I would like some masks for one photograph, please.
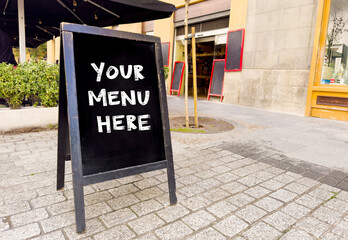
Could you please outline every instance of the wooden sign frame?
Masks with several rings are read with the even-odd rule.
[[[213,64],[211,74],[210,82],[209,87],[207,100],[209,101],[210,100],[210,96],[215,96],[220,97],[220,102],[224,101],[223,100],[223,96],[224,80],[224,76],[223,74],[222,85],[221,94],[217,94],[211,93],[211,88],[213,80],[215,65],[216,62],[225,62],[225,60],[223,59],[215,59],[213,62]]]
[[[242,65],[243,55],[244,45],[245,29],[238,29],[236,30],[228,31],[227,36],[226,48],[225,65],[225,71],[230,72],[237,71],[241,71],[242,69]],[[229,39],[231,38],[231,34],[233,34],[240,31],[242,32],[240,47],[237,44],[238,49],[240,52],[239,65],[238,67],[230,68],[229,67],[229,63],[232,56],[230,56],[229,47],[231,48],[231,44],[233,46],[237,46],[234,44],[229,43]]]
[[[143,35],[75,24],[62,23],[61,28],[61,41],[62,45],[61,50],[59,104],[58,154],[57,159],[57,190],[64,188],[65,161],[71,160],[73,176],[73,185],[76,223],[78,234],[86,230],[83,186],[96,183],[166,168],[167,170],[170,205],[176,204],[177,200],[176,193],[176,188],[170,132],[166,94],[163,67],[160,38],[156,37]],[[145,164],[109,171],[88,175],[83,174],[80,127],[77,88],[77,82],[75,69],[74,34],[84,34],[115,38],[130,41],[139,41],[152,44],[155,53],[157,76],[156,74],[159,96],[159,105],[161,119],[162,123],[165,159]]]
[[[180,94],[181,89],[182,85],[182,80],[184,75],[185,63],[186,62],[181,61],[177,61],[174,63],[174,67],[173,71],[171,85],[170,90],[170,94],[171,96],[173,92],[177,92],[178,97]],[[173,89],[173,84],[175,75],[175,71],[178,63],[182,63],[183,65],[181,72],[179,87],[178,89]]]
[[[164,45],[168,45],[167,59],[163,59],[163,63],[164,65],[162,66],[167,67],[169,66],[170,56],[170,42],[162,42],[161,44],[162,50],[163,52],[163,47]],[[165,64],[166,63],[168,64]]]

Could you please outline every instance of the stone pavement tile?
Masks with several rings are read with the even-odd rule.
[[[273,198],[269,197],[266,197],[260,200],[253,204],[255,205],[267,211],[267,212],[271,212],[277,209],[283,205],[284,203]]]
[[[233,181],[235,182],[231,182],[220,187],[223,189],[231,193],[232,194],[233,194],[244,191],[244,190],[248,188],[244,185],[240,183]]]
[[[65,197],[67,198],[65,199],[72,199],[74,198],[74,194],[73,189],[70,189],[66,190],[63,192]],[[84,192],[84,196],[86,196],[90,194],[95,193],[95,190],[90,186],[85,186],[83,190]]]
[[[344,238],[340,237],[339,236],[332,233],[329,233],[325,234],[322,238],[321,236],[321,240],[345,240]]]
[[[220,218],[225,217],[223,216],[229,215],[229,214],[237,209],[237,207],[231,203],[227,201],[221,201],[207,208],[207,210],[216,216]]]
[[[228,183],[235,180],[239,178],[239,177],[229,172],[225,172],[227,173],[220,174],[216,176],[215,175],[215,179],[216,179],[224,183]]]
[[[217,201],[218,201],[231,195],[227,192],[219,188],[216,188],[207,192],[203,193],[203,196],[208,199],[209,199],[214,202]]]
[[[274,227],[280,231],[283,231],[287,229],[295,223],[296,223],[297,220],[294,218],[280,211],[278,211],[264,218],[263,220],[267,223]]]
[[[211,168],[211,170],[215,172],[220,174],[225,173],[231,170],[230,168],[224,165],[219,165],[221,166],[216,166]]]
[[[272,166],[272,167],[266,169],[266,171],[270,172],[277,175],[284,173],[285,171],[276,167]]]
[[[218,174],[218,173],[215,172],[210,170],[210,166],[209,169],[195,173],[195,176],[199,177],[203,179],[211,178],[212,177]]]
[[[218,240],[225,240],[226,238],[222,235],[213,229],[211,228],[207,228],[209,229],[205,229],[197,234],[187,239],[190,240],[213,240],[211,239]]]
[[[239,207],[245,206],[246,205],[255,200],[254,198],[247,195],[243,193],[239,193],[227,199],[227,201],[228,201],[233,204]]]
[[[8,230],[9,228],[9,224],[7,219],[5,218],[0,218],[0,232],[3,231]]]
[[[142,216],[147,214],[158,210],[163,208],[163,205],[161,204],[157,201],[153,199],[150,200],[144,201],[143,201],[136,204],[130,207],[138,216]]]
[[[342,221],[331,231],[335,234],[345,239],[348,239],[348,221]]]
[[[315,180],[319,180],[321,178],[325,176],[325,174],[319,173],[315,171],[309,170],[305,171],[307,172],[302,173],[302,176]]]
[[[189,176],[180,177],[176,179],[176,181],[181,183],[185,185],[193,184],[198,182],[202,180],[203,179],[196,177],[198,176],[191,175],[187,175]]]
[[[35,191],[31,190],[32,191],[27,191],[14,194],[9,194],[5,196],[4,196],[3,200],[6,204],[10,204],[21,201],[28,201],[37,198],[38,194]]]
[[[240,160],[234,161],[233,161],[226,164],[224,165],[230,169],[237,169],[242,167],[246,165],[246,164],[242,162]]]
[[[51,217],[47,219],[41,220],[41,222],[40,222],[43,229],[46,233],[68,226],[75,223],[75,212],[69,212],[63,214]]]
[[[280,189],[275,192],[269,195],[272,197],[278,200],[282,201],[286,203],[291,201],[297,197],[298,195],[294,193],[284,189]]]
[[[126,185],[121,185],[120,187],[111,189],[109,191],[115,198],[127,195],[131,193],[137,192],[140,190],[137,187],[132,184],[128,184]]]
[[[265,240],[276,239],[281,233],[274,228],[265,223],[261,222],[260,222],[253,226],[245,232],[242,234],[248,239],[256,239]]]
[[[249,205],[244,208],[236,212],[236,215],[250,224],[253,223],[267,214],[267,212],[253,205]]]
[[[116,180],[109,180],[111,181],[107,181],[98,183],[92,185],[92,189],[93,188],[97,191],[102,191],[115,188],[120,186],[121,184]]]
[[[200,210],[200,211],[191,214],[183,218],[182,221],[191,228],[197,231],[198,230],[205,227],[209,225],[216,220],[216,218],[204,210]]]
[[[296,181],[296,178],[285,173],[282,174],[277,176],[273,178],[275,180],[283,183],[288,184],[294,181],[295,179]]]
[[[326,175],[326,176],[323,177],[318,180],[319,182],[330,185],[331,186],[335,186],[339,184],[341,181],[342,183],[342,179],[336,178],[335,177]]]
[[[315,238],[310,235],[306,232],[302,230],[296,229],[294,228],[288,232],[283,236],[279,239],[282,240],[315,240]]]
[[[116,180],[122,185],[123,185],[136,182],[141,180],[144,179],[141,175],[134,175],[130,176],[118,179]]]
[[[11,215],[16,214],[27,211],[31,209],[29,203],[25,201],[18,201],[20,202],[15,202],[11,204],[5,204],[0,206],[0,217],[3,217]]]
[[[102,224],[98,219],[91,219],[86,221],[86,232],[79,234],[76,231],[76,225],[74,224],[68,227],[64,228],[64,230],[69,239],[84,239],[97,233],[101,232],[105,230],[105,228]]]
[[[205,198],[201,196],[195,196],[183,200],[182,202],[181,200],[181,204],[193,211],[195,211],[204,207],[211,204],[211,201],[206,198]]]
[[[108,228],[113,226],[121,224],[128,221],[136,218],[137,217],[130,209],[126,208],[124,209],[118,210],[101,216],[100,218],[102,221]]]
[[[8,240],[17,240],[26,239],[40,235],[41,231],[39,224],[35,223],[31,224],[17,228],[16,228],[2,232],[1,233],[1,239]]]
[[[69,200],[55,204],[51,205],[46,207],[49,212],[53,215],[56,215],[71,211],[73,211],[75,209],[74,200],[72,199],[70,200]]]
[[[193,185],[189,185],[178,189],[177,191],[182,194],[186,196],[187,197],[191,197],[200,193],[204,192],[204,188],[198,186],[194,184]]]
[[[157,170],[153,171],[140,174],[142,177],[147,178],[148,178],[160,175],[165,173],[166,175],[166,170]]]
[[[325,206],[335,210],[338,212],[343,212],[343,213],[348,211],[348,206],[347,202],[344,201],[336,198],[332,198],[334,199],[331,199],[323,204]]]
[[[160,217],[167,222],[171,222],[183,217],[191,212],[180,204],[176,204],[178,205],[170,206],[166,207],[166,208],[156,212],[159,217]]]
[[[167,173],[162,173],[162,174],[154,176],[158,181],[163,182],[167,182],[168,180]]]
[[[250,175],[245,177],[244,177],[237,180],[238,182],[243,184],[249,187],[255,186],[256,185],[264,181],[262,181],[262,180]]]
[[[224,169],[231,170],[228,168],[220,165],[222,165],[226,163],[222,161],[218,158],[219,159],[215,159],[208,161],[205,162],[206,165],[210,166],[210,170],[215,171],[213,170],[215,167],[219,167],[220,166],[224,168]],[[218,171],[220,170],[216,171],[214,172],[221,173],[226,172],[222,169],[221,168],[222,172]]]
[[[243,168],[239,168],[231,171],[231,173],[237,176],[242,177],[252,174],[254,171],[248,168],[244,167]]]
[[[181,221],[177,221],[175,222],[170,224],[155,231],[156,234],[163,240],[171,240],[182,239],[186,236],[192,233],[193,231],[189,228],[182,222]]]
[[[339,193],[338,193],[337,197],[336,195],[337,198],[342,200],[346,202],[348,202],[348,191],[343,191]]]
[[[339,222],[341,217],[342,217],[342,213],[338,212],[335,211],[329,208],[323,206],[319,208],[312,213],[314,217],[320,220],[329,224],[334,224]]]
[[[38,237],[33,238],[30,240],[66,240],[65,236],[63,235],[62,231],[58,230],[59,231],[52,232],[48,234],[42,235]]]
[[[313,209],[320,205],[320,204],[324,202],[322,200],[310,195],[306,194],[295,200],[296,203],[300,204],[309,208],[309,209]]]
[[[329,229],[330,225],[318,220],[315,218],[311,217],[308,217],[296,223],[296,226],[301,229],[313,235],[318,238],[325,232]]]
[[[164,225],[165,223],[164,221],[154,214],[150,214],[136,219],[128,223],[128,224],[136,233],[140,235],[148,232],[154,229],[156,229]]]
[[[246,222],[233,215],[224,219],[213,226],[216,230],[225,235],[231,238],[232,237],[233,237],[249,226]]]
[[[244,193],[246,193],[251,196],[257,199],[263,197],[271,192],[271,191],[267,189],[260,186],[254,186],[256,187],[252,187],[244,191]]]
[[[291,172],[300,174],[306,172],[307,170],[306,168],[299,166],[292,166],[286,170]]]
[[[114,239],[123,240],[127,240],[132,238],[136,236],[135,235],[127,226],[121,225],[122,226],[117,226],[102,232],[95,235],[92,237],[96,240],[116,240]]]
[[[336,187],[341,189],[345,191],[348,191],[348,179],[345,180],[336,185]]]
[[[134,183],[134,185],[138,187],[138,188],[142,190],[150,187],[153,187],[161,183],[161,182],[156,179],[153,177],[149,178],[147,178]]]
[[[156,187],[152,187],[136,192],[135,193],[136,197],[143,201],[146,200],[157,197],[158,196],[164,193],[160,188]]]
[[[112,209],[104,202],[100,202],[102,203],[99,203],[91,205],[85,207],[85,211],[86,219],[90,219],[112,211]]]
[[[282,183],[273,179],[271,179],[267,181],[260,184],[260,186],[264,187],[273,191],[277,190],[284,186],[285,185],[287,184],[283,183]]]
[[[49,217],[47,211],[43,208],[39,209],[36,209],[26,212],[11,216],[10,219],[11,222],[13,227],[17,227],[21,226],[38,221]]]
[[[263,170],[258,172],[252,175],[256,177],[257,177],[257,178],[262,180],[265,181],[270,179],[274,177],[275,176],[277,175],[274,174]]]
[[[168,193],[164,193],[166,194],[163,194],[155,198],[155,199],[159,202],[165,207],[169,206],[170,204],[169,194]],[[184,201],[182,200],[186,199],[186,196],[183,195],[179,193],[176,193],[178,201],[179,202]]]
[[[153,234],[154,233],[148,233],[150,234],[146,234],[140,237],[135,238],[138,240],[156,240],[160,239]]]
[[[197,172],[197,171],[189,167],[183,167],[185,168],[181,168],[175,171],[175,174],[181,177],[184,177],[192,174]]]
[[[280,210],[282,211],[282,212],[293,217],[297,219],[300,219],[308,214],[308,213],[312,210],[308,208],[294,202],[292,202]]]
[[[319,165],[315,165],[310,169],[312,170],[323,174],[326,175],[330,174],[332,171],[332,169],[325,166]]]
[[[85,206],[86,206],[100,202],[103,202],[109,200],[113,198],[111,194],[107,191],[101,191],[103,192],[98,192],[90,194],[85,196],[84,199]]]
[[[328,175],[329,176],[331,176],[337,178],[342,179],[342,180],[348,177],[348,173],[342,171],[336,170],[331,171]]]
[[[106,202],[113,210],[118,210],[123,208],[128,207],[137,203],[140,201],[138,198],[136,198],[134,194],[131,194],[123,196],[116,198],[114,198]]]
[[[341,192],[341,189],[337,188],[333,186],[331,186],[327,184],[322,184],[318,186],[320,187],[319,188],[333,193],[337,193]]]
[[[307,191],[310,187],[297,183],[298,182],[293,182],[283,188],[285,189],[298,194],[302,194]]]
[[[213,178],[209,178],[211,179],[206,179],[199,182],[194,185],[202,188],[205,190],[209,190],[218,186],[222,183],[221,182]]]

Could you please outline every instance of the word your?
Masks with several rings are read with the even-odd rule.
[[[111,117],[107,115],[106,117],[105,115],[105,121],[102,121],[102,117],[101,116],[97,116],[98,131],[99,133],[103,133],[103,126],[105,126],[106,130],[107,133],[111,133],[111,124],[113,130],[117,131],[119,130],[123,130],[132,131],[138,129],[140,130],[138,131],[146,131],[151,129],[151,127],[148,122],[148,119],[150,119],[150,115],[148,114],[143,114],[145,115],[140,115],[136,117],[135,115],[116,115]],[[112,120],[112,124],[111,123],[111,118]],[[137,121],[137,126],[136,124]],[[126,128],[127,125],[127,130]]]
[[[120,73],[122,78],[127,79],[131,78],[133,71],[134,73],[134,80],[137,81],[140,79],[144,79],[144,76],[140,73],[143,69],[143,66],[139,65],[128,65],[127,68],[127,73],[125,73],[125,67],[124,65],[120,65],[118,70],[118,68],[114,66],[109,66],[107,70],[106,71],[106,77],[111,80],[116,78],[119,74]],[[94,63],[90,63],[93,68],[97,73],[97,75],[96,82],[100,82],[103,72],[105,66],[105,62],[101,62],[99,67]]]

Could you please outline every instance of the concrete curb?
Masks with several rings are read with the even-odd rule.
[[[2,108],[0,110],[0,131],[8,131],[20,128],[41,127],[46,127],[50,124],[58,124],[58,107],[45,108],[43,107],[24,107],[20,109],[16,109]]]

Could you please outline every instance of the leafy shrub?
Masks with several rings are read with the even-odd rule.
[[[0,64],[0,97],[5,99],[11,108],[19,108],[21,105],[23,100],[25,99],[32,103],[34,106],[41,105],[47,107],[52,107],[57,105],[58,101],[58,89],[59,69],[58,65],[53,64],[49,64],[40,60],[39,62],[21,63],[15,70],[12,65],[8,65],[4,63]]]
[[[164,79],[166,80],[168,77],[169,71],[169,67],[164,67]]]

